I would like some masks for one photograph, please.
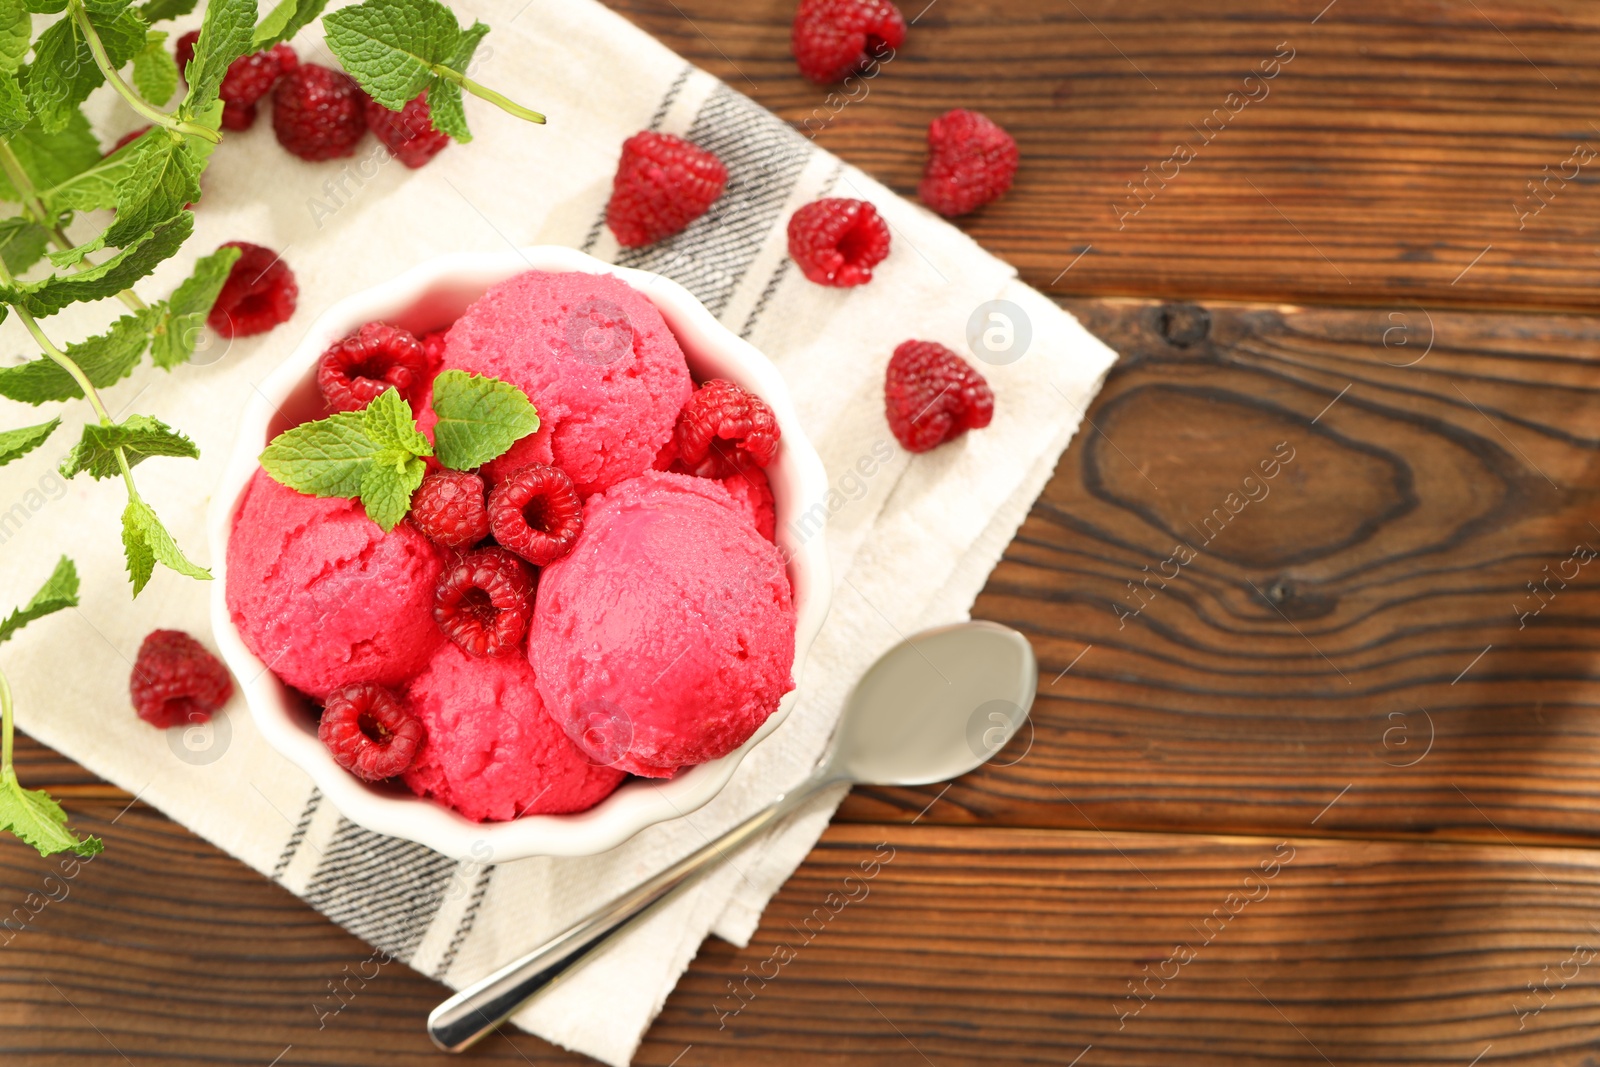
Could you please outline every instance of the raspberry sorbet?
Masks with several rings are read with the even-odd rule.
[[[339,686],[356,681],[396,686],[422,669],[444,638],[432,616],[432,605],[443,564],[440,549],[405,522],[386,534],[368,518],[358,500],[309,497],[281,485],[260,471],[250,484],[228,542],[226,598],[230,614],[246,645],[283,681],[319,700]]]
[[[491,481],[529,462],[552,463],[566,472],[585,497],[650,469],[660,449],[670,439],[678,414],[693,392],[682,349],[654,305],[627,284],[608,274],[527,272],[494,287],[468,309],[447,334],[444,366],[503,379],[526,391],[540,414],[542,430],[484,469]],[[547,433],[550,452],[540,456]]]
[[[622,771],[592,763],[545,712],[530,665],[520,656],[474,658],[452,643],[445,643],[406,691],[407,704],[426,726],[427,739],[404,779],[413,792],[431,797],[476,821],[506,821],[525,814],[564,813],[586,810],[611,793],[625,777]]]
[[[542,570],[528,650],[546,708],[576,743],[596,759],[646,777],[668,777],[680,767],[723,757],[748,739],[773,712],[782,696],[791,689],[796,620],[787,573],[777,548],[758,533],[745,510],[718,481],[650,471],[587,501],[583,529],[571,554]]]

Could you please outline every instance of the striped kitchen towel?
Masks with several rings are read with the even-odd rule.
[[[192,246],[148,283],[151,293],[169,290],[197,256],[230,239],[277,248],[300,279],[300,307],[291,323],[172,374],[146,369],[110,391],[113,406],[150,413],[190,433],[203,449],[200,464],[160,461],[140,468],[141,486],[185,546],[203,556],[204,486],[217,482],[243,404],[319,313],[335,301],[438,253],[557,243],[675,278],[780,367],[832,479],[827,496],[810,504],[807,521],[826,522],[836,588],[831,616],[810,655],[799,705],[711,804],[597,857],[495,863],[491,854],[464,863],[353,826],[259,738],[240,700],[205,730],[155,732],[125,713],[127,666],[144,634],[157,625],[207,633],[207,588],[162,571],[136,604],[129,601],[115,530],[121,503],[116,485],[58,480],[52,446],[7,467],[0,485],[0,536],[12,561],[76,557],[86,588],[82,609],[26,630],[7,651],[23,728],[252,865],[387,955],[458,988],[535,945],[609,897],[716,835],[806,775],[823,749],[843,698],[867,664],[906,633],[963,618],[1060,456],[1115,355],[958,230],[888,190],[591,0],[475,0],[457,12],[495,27],[477,58],[479,79],[549,114],[549,126],[532,127],[471,101],[474,143],[451,147],[418,172],[396,166],[370,139],[352,159],[310,166],[281,151],[267,122],[229,138],[214,156]],[[815,843],[839,798],[835,795],[741,856],[517,1017],[519,1026],[614,1065],[624,1065],[708,932],[745,944],[768,900]],[[723,199],[678,237],[641,250],[621,250],[601,220],[622,140],[645,127],[683,135],[718,154],[731,174]],[[883,368],[896,343],[914,336],[971,352],[998,395],[994,424],[954,444],[914,458],[896,445],[883,419]],[[893,229],[893,251],[870,285],[845,291],[809,284],[786,257],[785,224],[795,208],[825,194],[871,200]],[[116,312],[98,304],[51,320],[64,340],[100,329]],[[44,576],[19,562],[4,569],[0,599],[19,603]],[[97,97],[100,137],[109,144],[134,118]],[[295,42],[304,60],[332,64],[315,30]],[[17,355],[32,352],[13,318],[1,327]],[[82,648],[99,649],[100,671],[77,670]],[[2,425],[26,425],[30,411],[5,410]]]

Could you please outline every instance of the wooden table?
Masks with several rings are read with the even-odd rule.
[[[1593,318],[1599,274],[1600,8],[1580,0],[1222,0],[935,0],[919,13],[908,45],[859,100],[837,110],[795,74],[787,49],[790,0],[613,0],[620,12],[797,124],[823,113],[819,141],[907,194],[916,186],[926,121],[950,106],[979,106],[1018,135],[1025,161],[1014,194],[962,224],[1121,351],[1122,359],[974,612],[1027,630],[1043,665],[1033,726],[990,766],[947,788],[858,791],[771,909],[749,950],[709,941],[645,1041],[640,1064],[1431,1064],[1600,1063],[1600,566],[1587,566],[1600,544],[1600,319]],[[0,1060],[7,1064],[156,1063],[439,1064],[419,1025],[442,988],[393,965],[322,1033],[311,1005],[365,948],[274,885],[50,752],[25,744],[22,777],[64,796],[78,826],[106,837],[109,850],[0,954]],[[863,858],[892,854],[863,899],[838,912],[775,978],[735,1001],[727,987],[766,962]],[[35,889],[45,864],[10,842],[0,847],[0,884],[9,898]],[[580,1062],[522,1033],[481,1048],[488,1062]],[[1275,478],[1245,480],[1277,454]],[[1276,55],[1276,77],[1245,80]]]

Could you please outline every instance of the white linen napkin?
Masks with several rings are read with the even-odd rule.
[[[551,118],[548,127],[532,127],[468,98],[474,143],[450,147],[418,172],[396,165],[370,137],[351,160],[307,165],[276,145],[265,109],[254,130],[228,136],[207,173],[193,241],[139,290],[162,296],[187,272],[195,257],[233,239],[279,250],[300,281],[300,306],[291,322],[171,374],[145,367],[107,393],[113,412],[149,412],[193,436],[201,461],[152,460],[137,470],[141,489],[194,559],[208,562],[202,519],[249,395],[326,306],[438,253],[559,242],[676,278],[782,370],[835,490],[822,500],[836,585],[832,613],[808,659],[799,705],[713,802],[599,857],[464,863],[354,827],[324,802],[306,777],[262,742],[239,698],[205,730],[154,732],[128,710],[127,675],[142,637],[154,627],[181,628],[207,639],[207,587],[161,570],[138,602],[130,601],[117,537],[121,484],[61,481],[54,472],[88,410],[74,404],[67,431],[0,474],[1,603],[22,603],[66,551],[83,573],[82,608],[29,627],[4,652],[22,728],[258,869],[391,956],[458,988],[538,944],[606,899],[714,837],[805,776],[822,752],[845,694],[873,659],[907,633],[963,617],[1039,492],[1116,356],[958,230],[821,150],[729,87],[695,68],[593,0],[472,0],[455,8],[493,26],[473,75]],[[624,1065],[708,932],[745,945],[769,898],[809,852],[841,796],[835,794],[747,851],[515,1018],[525,1029],[614,1065]],[[921,337],[969,354],[968,327],[975,315],[981,327],[1016,331],[1009,355],[981,347],[974,361],[998,395],[993,425],[916,458],[897,446],[883,418],[883,367],[898,342]],[[623,139],[647,126],[687,136],[720,155],[732,175],[723,201],[682,235],[646,250],[622,251],[600,221]],[[842,291],[809,284],[785,257],[785,225],[794,208],[825,194],[870,199],[893,228],[894,249],[869,286]],[[45,321],[58,342],[102,329],[120,310],[111,300]],[[104,144],[136,123],[103,91],[90,105]],[[14,318],[0,326],[11,362],[37,354]],[[315,28],[295,42],[303,61],[332,63]],[[0,401],[0,428],[41,421],[35,410]],[[978,313],[999,299],[1001,320]]]

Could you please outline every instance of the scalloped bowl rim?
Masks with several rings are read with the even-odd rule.
[[[566,247],[537,246],[501,253],[459,253],[435,257],[393,279],[340,300],[317,319],[293,351],[256,390],[242,415],[236,447],[207,514],[215,580],[210,603],[213,628],[223,658],[239,683],[257,728],[274,749],[303,770],[340,813],[367,830],[420,843],[451,858],[501,862],[530,857],[593,855],[615,848],[649,826],[687,815],[713,799],[729,781],[745,755],[780,725],[795,704],[807,654],[828,612],[831,591],[824,525],[803,537],[793,525],[803,502],[823,501],[829,487],[824,465],[803,432],[786,383],[774,365],[756,348],[727,329],[686,289],[661,275],[612,265]],[[612,274],[636,288],[661,311],[698,378],[725,377],[759,394],[773,409],[782,432],[780,454],[768,470],[778,508],[779,546],[786,552],[797,615],[795,687],[756,733],[735,752],[663,780],[633,779],[589,811],[565,815],[532,815],[501,823],[475,823],[429,799],[363,783],[339,767],[306,722],[295,697],[244,644],[225,603],[227,543],[237,509],[281,405],[305,385],[324,349],[368,321],[401,317],[444,291],[458,300],[529,270]]]

